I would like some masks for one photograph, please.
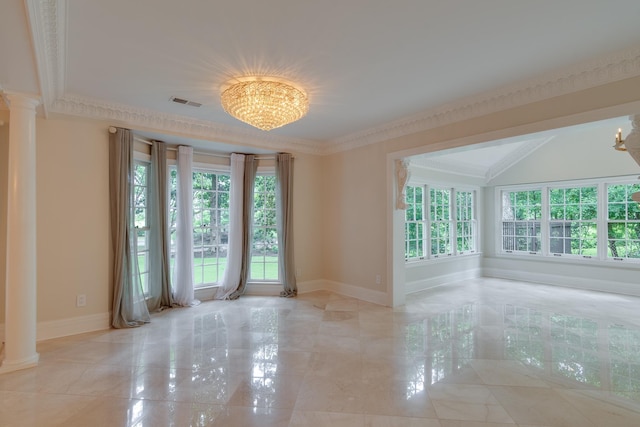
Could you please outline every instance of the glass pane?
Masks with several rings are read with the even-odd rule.
[[[608,206],[608,218],[611,220],[625,220],[627,215],[626,210],[626,204],[618,203],[609,203]]]
[[[560,189],[551,189],[549,192],[549,198],[550,204],[564,204],[564,190]]]

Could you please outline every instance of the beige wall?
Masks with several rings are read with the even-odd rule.
[[[387,249],[386,245],[387,209],[386,178],[386,153],[383,145],[378,144],[328,156],[323,159],[323,172],[324,176],[323,195],[324,232],[323,239],[325,270],[325,279],[343,284],[356,286],[386,292],[386,261]],[[376,275],[380,275],[380,284],[376,284]]]
[[[110,257],[108,158],[108,136],[106,123],[59,118],[37,119],[36,137],[37,143],[37,268],[38,322],[105,313],[109,311]],[[76,294],[86,294],[86,307],[76,307]]]
[[[324,220],[322,212],[323,173],[321,157],[295,153],[293,189],[294,231],[294,245],[297,282],[301,282],[319,280],[324,278],[324,262],[321,243],[323,239]]]
[[[5,289],[6,271],[5,267],[6,259],[6,229],[7,225],[6,221],[7,211],[7,190],[8,168],[8,146],[9,134],[8,129],[9,115],[7,110],[0,110],[0,121],[4,121],[4,125],[0,127],[0,324],[4,323],[5,309]]]

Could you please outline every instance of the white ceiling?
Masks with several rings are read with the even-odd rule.
[[[481,182],[486,184],[535,151],[551,141],[555,144],[561,144],[566,140],[570,140],[577,135],[584,139],[585,144],[590,145],[609,144],[613,147],[616,129],[621,129],[623,136],[628,135],[632,128],[630,116],[625,116],[572,126],[497,140],[453,149],[443,150],[411,157],[411,167],[423,168],[476,178]],[[600,138],[602,134],[611,135],[609,140]]]
[[[105,119],[141,130],[224,143],[241,143],[258,148],[288,146],[322,153],[323,147],[374,142],[377,138],[409,133],[430,125],[452,111],[467,111],[470,104],[483,111],[502,108],[496,100],[506,99],[512,104],[524,96],[529,101],[603,82],[602,75],[559,84],[578,75],[595,76],[602,67],[629,63],[622,73],[609,73],[604,79],[621,79],[640,73],[640,1],[636,0],[547,0],[525,1],[501,0],[351,0],[333,1],[252,0],[214,1],[190,0],[2,0],[0,23],[0,90],[38,94],[43,100],[43,114],[58,113]],[[294,81],[308,90],[311,103],[308,116],[297,122],[265,134],[228,116],[219,104],[219,88],[227,79],[248,74],[271,74]],[[203,103],[200,109],[169,102],[171,95]],[[555,89],[545,95],[535,90],[546,85]]]

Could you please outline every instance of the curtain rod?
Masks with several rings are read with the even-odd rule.
[[[194,149],[194,154],[215,157],[229,159],[232,157],[228,154],[225,154],[209,152],[195,151]],[[134,139],[135,141],[149,145],[152,145],[152,142],[138,136],[134,135]],[[276,156],[260,156],[256,155],[256,160],[275,160]],[[115,134],[118,128],[110,126],[108,129],[109,133]],[[177,148],[173,147],[167,147],[167,151],[177,151]],[[296,159],[293,156],[292,159]]]

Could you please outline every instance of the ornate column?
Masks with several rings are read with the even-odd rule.
[[[9,104],[10,115],[9,128],[7,211],[7,231],[5,299],[5,340],[4,359],[0,367],[0,373],[8,372],[28,368],[37,365],[39,356],[36,349],[36,171],[35,121],[36,109],[40,101],[27,95],[15,94],[6,94]]]

